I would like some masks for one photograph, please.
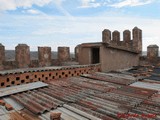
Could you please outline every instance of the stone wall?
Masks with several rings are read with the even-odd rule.
[[[3,67],[3,63],[5,60],[5,48],[1,43],[0,46],[0,70],[1,70],[5,69]]]
[[[131,32],[128,30],[124,30],[123,34],[123,38],[121,41],[120,36],[120,32],[116,30],[112,32],[108,29],[104,29],[102,32],[102,42],[88,43],[83,43],[77,46],[76,47],[75,51],[76,55],[75,55],[79,64],[89,64],[100,63],[102,68],[102,71],[108,71],[120,69],[125,69],[130,67],[139,65],[139,58],[140,54],[142,51],[142,30],[136,27],[135,26],[132,30],[132,35],[133,37],[131,39]]]
[[[102,42],[105,43],[111,44],[111,45],[124,47],[126,49],[132,50],[137,52],[141,52],[142,50],[142,30],[137,27],[134,27],[132,31],[132,35],[133,37],[131,40],[131,34],[130,30],[124,30],[123,34],[123,38],[121,41],[120,36],[120,32],[116,30],[112,32],[108,29],[104,29],[102,32]]]
[[[70,55],[70,48],[68,47],[58,47],[58,51],[57,56],[58,59],[52,59],[51,52],[51,47],[38,47],[38,59],[36,60],[31,60],[30,55],[30,47],[28,45],[24,44],[18,44],[15,48],[15,60],[10,61],[6,60],[5,59],[5,48],[1,43],[0,45],[0,70],[5,70],[21,68],[29,68],[40,67],[57,66],[64,64],[63,62],[71,62]]]
[[[2,64],[4,65],[3,70],[8,70],[18,68],[17,65],[16,61],[6,61]]]
[[[132,66],[136,66],[139,65],[139,55],[135,53],[132,53],[128,51],[120,50],[112,48],[106,48],[105,46],[101,46],[100,49],[100,62],[102,65],[101,67],[102,71],[108,72],[109,71],[115,71],[117,70],[131,68]]]

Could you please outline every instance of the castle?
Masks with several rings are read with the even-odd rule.
[[[101,63],[102,72],[103,71],[108,71],[127,68],[134,66],[137,66],[139,63],[139,57],[142,51],[142,30],[138,29],[140,28],[135,27],[132,31],[132,35],[133,37],[131,40],[131,33],[129,30],[125,30],[123,33],[123,41],[120,41],[120,32],[116,31],[112,32],[112,34],[110,30],[106,29],[102,31],[102,42],[92,43],[85,43],[77,46],[75,51],[76,51],[78,62],[81,64],[88,64]]]
[[[15,48],[15,60],[9,60],[9,61],[5,59],[5,48],[1,43],[0,45],[0,70],[12,69],[21,68],[27,68],[40,67],[44,67],[53,66],[62,65],[63,63],[64,62],[69,61],[71,60],[70,55],[70,51],[69,47],[58,47],[58,52],[57,59],[52,59],[51,47],[44,46],[42,47],[38,47],[38,60],[32,60],[30,56],[30,47],[28,45],[24,44],[18,44]]]
[[[108,29],[104,29],[102,32],[102,42],[88,43],[83,43],[75,47],[75,58],[77,62],[81,65],[100,63],[101,63],[101,70],[104,71],[109,71],[113,70],[129,68],[133,66],[137,66],[142,64],[140,63],[145,63],[149,61],[154,61],[154,63],[158,61],[158,53],[159,47],[155,45],[148,46],[147,53],[147,57],[142,56],[142,30],[137,27],[134,27],[132,31],[128,30],[124,30],[123,35],[123,40],[120,39],[120,32],[116,30],[112,32]],[[31,60],[30,55],[30,48],[28,45],[24,44],[18,44],[15,48],[15,59],[16,60],[12,61],[5,60],[5,48],[6,47],[1,44],[0,45],[0,70],[3,70],[19,68],[26,68],[43,67],[54,66],[65,65],[62,63],[71,61],[70,52],[70,48],[68,47],[58,47],[58,52],[57,59],[52,59],[51,52],[51,47],[44,46],[42,47],[38,47],[38,60]],[[131,32],[132,34],[132,39],[131,36]]]
[[[65,66],[63,64],[68,62],[72,63],[70,55],[69,47],[58,47],[58,52],[57,59],[53,59],[51,55],[51,47],[38,47],[38,60],[32,60],[30,54],[30,47],[25,44],[18,44],[15,49],[15,60],[9,61],[5,59],[5,47],[0,43],[0,98],[1,96],[0,103],[1,119],[16,119],[25,120],[32,119],[36,120],[43,119],[51,120],[70,119],[76,120],[80,119],[87,120],[116,120],[127,115],[127,119],[135,119],[131,115],[135,115],[141,117],[152,115],[156,119],[160,119],[160,92],[160,66],[159,47],[156,45],[149,45],[147,48],[147,55],[142,57],[142,32],[143,31],[136,27],[132,31],[132,39],[130,30],[125,30],[123,33],[123,41],[120,40],[120,33],[117,31],[112,32],[106,28],[102,33],[102,42],[88,43],[83,43],[75,47],[75,60],[80,64],[69,64]]]

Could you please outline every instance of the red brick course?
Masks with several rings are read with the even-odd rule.
[[[100,65],[95,65],[97,66],[88,66],[82,67],[84,66],[78,67],[68,67],[61,69],[48,71],[30,72],[23,73],[9,74],[0,76],[0,88],[10,87],[11,86],[23,84],[28,83],[34,82],[38,81],[47,82],[51,80],[62,78],[65,78],[74,76],[78,76],[82,74],[86,74],[94,72],[100,71]]]

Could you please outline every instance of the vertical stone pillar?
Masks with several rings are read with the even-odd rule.
[[[75,54],[75,60],[78,61],[79,51],[80,44],[79,46],[78,44],[75,48],[75,52],[74,50]]]
[[[51,53],[52,55],[51,51],[51,47],[38,47],[38,52],[39,66],[43,67],[41,66],[51,66],[51,58],[52,60]]]
[[[128,48],[132,46],[130,46],[131,38],[131,32],[129,30],[125,30],[123,33],[123,39],[124,45]]]
[[[30,63],[30,49],[28,45],[24,44],[18,44],[18,47],[17,45],[15,49],[16,51],[15,58],[17,65],[18,68],[25,68],[29,67]]]
[[[159,51],[159,47],[156,45],[149,45],[147,48],[147,58],[149,61],[153,61],[154,62],[158,60]]]
[[[3,63],[5,60],[5,48],[0,42],[0,70],[3,70]]]
[[[118,43],[120,40],[120,32],[119,31],[115,31],[112,33],[112,37],[113,43],[118,44]]]
[[[127,42],[131,40],[131,32],[129,30],[125,30],[123,33],[123,39],[126,43]]]
[[[142,52],[142,30],[136,27],[133,29],[132,35],[133,33],[133,49],[138,52]]]
[[[61,62],[69,61],[70,59],[70,48],[68,47],[58,47],[58,60]]]
[[[102,32],[102,42],[106,43],[110,43],[111,39],[111,31],[107,29],[104,29]]]

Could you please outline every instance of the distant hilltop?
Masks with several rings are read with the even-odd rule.
[[[15,60],[15,50],[5,50],[5,57],[7,61],[10,61]],[[34,60],[38,59],[38,51],[30,51],[30,56],[32,60]],[[57,52],[53,51],[52,52],[52,59],[57,59]],[[71,55],[71,58],[74,58],[74,53],[69,54]]]

